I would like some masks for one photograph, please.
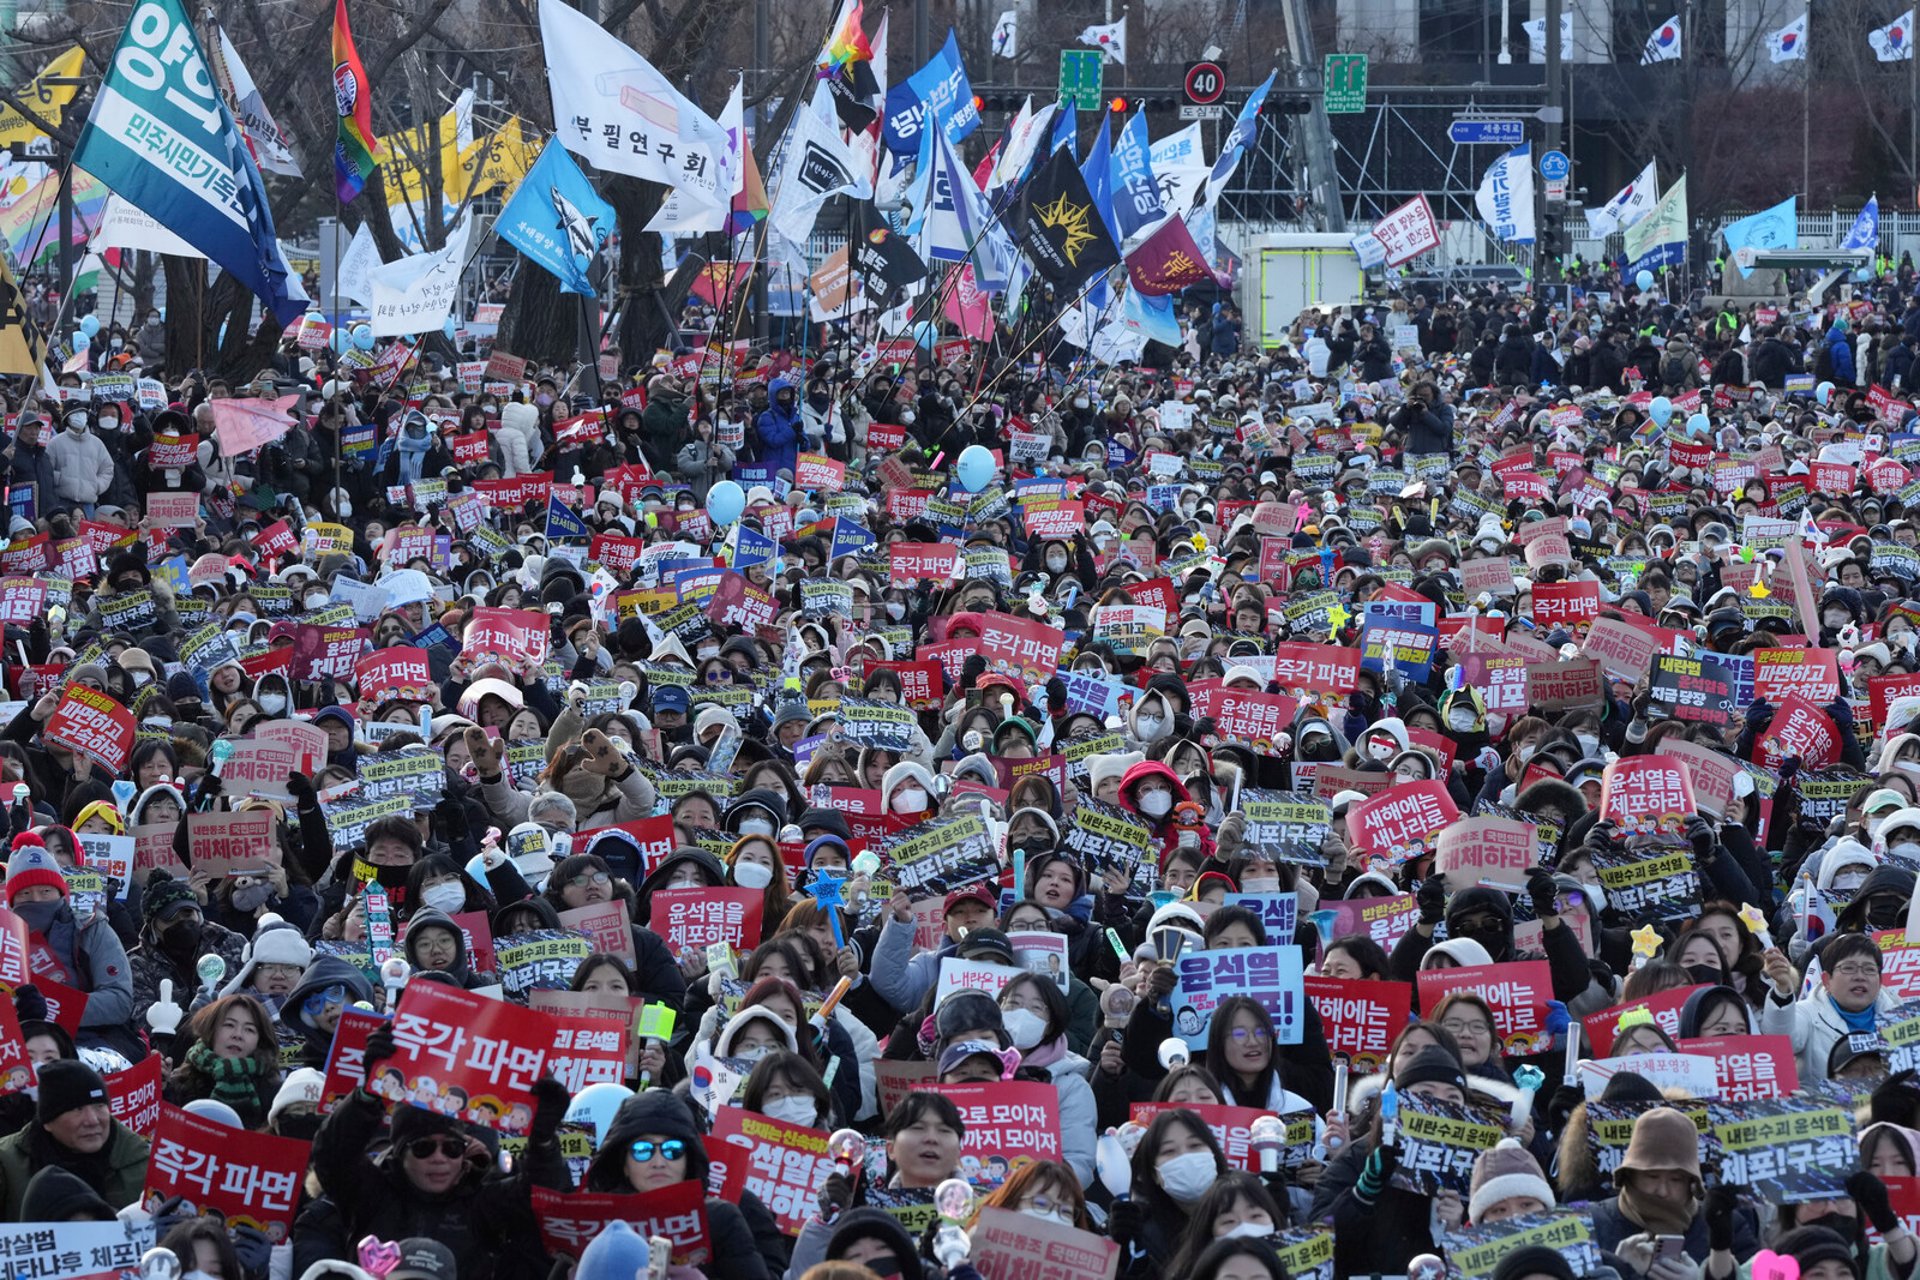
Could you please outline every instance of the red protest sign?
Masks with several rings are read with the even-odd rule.
[[[162,1102],[162,1055],[151,1053],[130,1068],[104,1075],[112,1118],[144,1139],[152,1140],[158,1127]]]
[[[230,813],[193,813],[188,815],[189,855],[194,868],[216,878],[244,871],[261,870],[280,863],[280,850],[274,836],[274,819],[271,810],[262,808]]]
[[[179,879],[185,880],[190,874],[173,847],[177,829],[173,823],[157,823],[134,828],[135,847],[133,878],[144,886],[154,868],[163,868]],[[0,976],[0,984],[5,982],[4,976]]]
[[[1350,844],[1369,860],[1386,860],[1396,866],[1431,849],[1442,829],[1459,819],[1459,811],[1442,783],[1430,780],[1417,780],[1398,784],[1349,807],[1347,819]]]
[[[942,668],[937,661],[888,661],[870,664],[868,668],[869,677],[876,671],[891,671],[900,680],[903,703],[914,710],[936,709],[945,696]]]
[[[214,1209],[224,1214],[228,1223],[252,1225],[274,1240],[284,1240],[290,1231],[310,1154],[310,1142],[236,1129],[162,1103],[149,1156],[141,1203],[147,1206],[176,1195],[184,1198],[191,1212]]]
[[[701,949],[714,942],[726,942],[742,953],[758,945],[762,928],[764,890],[730,886],[655,890],[652,896],[649,928],[664,940],[677,959],[687,947]]]
[[[1360,657],[1358,649],[1317,643],[1288,642],[1275,645],[1274,679],[1282,688],[1326,692],[1342,692],[1356,688]]]
[[[1417,976],[1420,1008],[1429,1014],[1442,997],[1454,990],[1468,990],[1484,999],[1492,1012],[1502,1052],[1520,1057],[1549,1048],[1553,1036],[1546,1029],[1547,1006],[1553,995],[1550,965],[1546,960],[1524,960],[1485,965],[1423,970]]]
[[[98,764],[111,776],[118,776],[124,769],[135,740],[136,720],[132,712],[110,696],[83,685],[68,686],[44,727],[41,735],[45,741],[68,747]]]
[[[1263,1108],[1222,1105],[1161,1102],[1133,1102],[1129,1110],[1129,1120],[1144,1127],[1151,1123],[1153,1116],[1163,1111],[1178,1109],[1191,1111],[1201,1119],[1214,1134],[1231,1167],[1242,1171],[1259,1172],[1258,1154],[1253,1150],[1250,1129],[1253,1121],[1271,1113]]]
[[[712,1259],[706,1208],[707,1188],[702,1182],[681,1181],[652,1192],[636,1194],[565,1193],[537,1186],[532,1189],[532,1202],[545,1248],[550,1252],[577,1258],[587,1245],[615,1221],[628,1223],[642,1239],[661,1236],[673,1241],[672,1262],[677,1266],[702,1266]]]
[[[367,628],[322,626],[300,623],[294,627],[293,646],[289,655],[291,678],[303,682],[317,682],[324,679],[343,679],[349,676],[370,635]]]
[[[1856,484],[1856,468],[1848,463],[1813,462],[1810,468],[1813,485],[1816,492],[1837,496],[1845,496],[1851,494]]]
[[[1214,686],[1192,690],[1193,715],[1197,718],[1212,718],[1218,737],[1230,742],[1248,745],[1260,752],[1272,751],[1275,736],[1288,730],[1298,709],[1298,702],[1292,695],[1275,695]]]
[[[1483,885],[1518,891],[1525,886],[1528,870],[1538,862],[1536,833],[1531,823],[1516,819],[1479,817],[1453,823],[1439,833],[1436,854],[1435,871],[1447,874],[1450,891]]]
[[[743,1192],[751,1192],[768,1208],[784,1235],[796,1236],[817,1207],[819,1192],[834,1171],[834,1162],[827,1149],[827,1131],[784,1123],[740,1107],[724,1106],[713,1116],[713,1127],[703,1140],[710,1160],[707,1194],[737,1205]]]
[[[606,534],[595,534],[590,542],[588,558],[619,575],[627,575],[638,562],[646,546],[645,539]]]
[[[1351,1068],[1357,1075],[1380,1071],[1395,1037],[1411,1017],[1413,989],[1410,983],[1336,978],[1308,975],[1303,979],[1305,993],[1319,1014],[1330,1052],[1347,1057]]]
[[[1609,763],[1603,774],[1601,817],[1619,824],[1624,834],[1676,833],[1683,829],[1685,818],[1697,812],[1691,773],[1683,762],[1659,756],[1630,756]]]
[[[233,741],[231,753],[222,765],[220,774],[226,794],[235,797],[261,795],[285,801],[292,798],[288,786],[290,775],[310,772],[310,760],[292,743],[261,738]],[[278,861],[276,848],[268,852]]]
[[[298,548],[299,543],[286,520],[281,518],[252,535],[251,541],[264,557],[269,558],[289,554]]]
[[[1005,1279],[1073,1276],[1078,1280],[1113,1280],[1118,1268],[1122,1245],[1102,1236],[1053,1221],[1042,1220],[1021,1211],[998,1208],[982,1208],[971,1230],[971,1261],[979,1275]]]
[[[1799,1089],[1797,1064],[1790,1036],[1757,1034],[1693,1039],[1676,1039],[1678,1052],[1709,1057],[1714,1060],[1719,1095],[1730,1102],[1783,1097]]]
[[[1598,582],[1576,582],[1535,583],[1532,588],[1532,615],[1537,626],[1545,630],[1563,627],[1570,629],[1577,623],[1598,617],[1600,602]]]
[[[0,999],[0,1095],[22,1092],[34,1086],[36,1082],[34,1066],[28,1057],[20,1022],[11,1001]]]
[[[947,543],[901,543],[893,543],[889,548],[889,580],[891,585],[916,587],[940,585],[951,581],[960,574],[965,565],[964,554],[959,546]]]
[[[462,467],[477,466],[486,460],[488,453],[488,436],[485,430],[469,434],[450,437],[448,441],[455,464]]]
[[[985,658],[990,670],[1017,675],[1030,682],[1039,683],[1051,677],[1058,669],[1060,653],[1065,642],[1065,632],[1042,623],[997,612],[954,615],[953,626],[960,626],[963,619],[972,618],[979,631],[978,638],[968,644]]]
[[[1740,764],[1732,757],[1708,747],[1682,739],[1676,735],[1664,740],[1658,754],[1679,760],[1686,769],[1691,779],[1696,806],[1700,811],[1717,817],[1724,813],[1733,793],[1733,778],[1742,771]]]
[[[1869,677],[1867,683],[1870,713],[1874,726],[1886,725],[1890,705],[1899,698],[1920,697],[1920,673]]]
[[[383,703],[389,701],[428,702],[431,698],[429,686],[433,683],[426,649],[410,646],[396,646],[374,651],[356,659],[353,668],[353,677],[361,702]]]
[[[197,464],[198,434],[181,436],[165,435],[155,436],[148,452],[147,464],[150,470],[158,471],[173,470],[183,470]]]
[[[837,491],[844,487],[846,464],[818,454],[800,453],[796,458],[793,481],[794,488],[800,490]]]
[[[364,1083],[365,1075],[364,1053],[366,1041],[372,1030],[386,1021],[384,1016],[365,1010],[348,1007],[340,1015],[326,1061],[322,1095],[316,1110],[323,1114],[329,1112],[336,1103]]]
[[[497,659],[516,669],[542,665],[547,660],[550,643],[550,627],[547,615],[538,611],[502,608],[482,608],[475,610],[462,636],[462,657],[476,664],[491,659]]]
[[[1693,993],[1703,989],[1703,985],[1690,985],[1683,988],[1668,990],[1643,998],[1618,1004],[1583,1017],[1582,1023],[1595,1056],[1609,1056],[1623,1016],[1636,1010],[1645,1010],[1670,1039],[1678,1037],[1680,1014],[1687,1000]]]
[[[945,1095],[958,1107],[966,1127],[961,1160],[970,1182],[981,1188],[1001,1185],[1013,1170],[1032,1160],[1063,1160],[1057,1092],[1052,1084],[1024,1081],[996,1081],[964,1084],[929,1084],[924,1090]]]
[[[1791,694],[1797,693],[1818,706],[1824,706],[1840,696],[1841,685],[1837,650],[1818,648],[1773,648],[1753,651],[1753,697],[1778,706]]]
[[[1838,732],[1831,719],[1799,693],[1788,695],[1778,707],[1766,732],[1754,745],[1755,762],[1776,769],[1788,756],[1799,756],[1804,766],[1819,767],[1836,762],[1841,754]]]
[[[637,964],[632,938],[631,925],[627,904],[623,899],[615,898],[607,902],[586,905],[560,912],[559,917],[562,927],[579,932],[586,936],[594,952],[604,952],[617,956],[631,966]]]
[[[1525,703],[1542,711],[1601,706],[1604,700],[1604,683],[1599,664],[1590,658],[1525,664]]]
[[[1658,638],[1645,630],[1612,618],[1594,618],[1580,647],[1584,654],[1597,660],[1608,675],[1636,681],[1649,673],[1654,657],[1661,651]]]

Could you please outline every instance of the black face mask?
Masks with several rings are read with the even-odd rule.
[[[275,1122],[275,1128],[280,1136],[302,1141],[311,1141],[316,1137],[324,1118],[316,1114],[302,1114],[298,1115],[283,1115]]]
[[[375,880],[383,889],[390,890],[405,888],[412,866],[396,866],[375,864]]]
[[[1900,925],[1906,912],[1906,904],[1889,895],[1875,894],[1866,904],[1865,916],[1869,926],[1875,929],[1888,929]]]
[[[1843,1239],[1853,1243],[1860,1236],[1860,1220],[1859,1216],[1831,1212],[1801,1221],[1800,1227],[1824,1227],[1835,1232]]]
[[[1711,985],[1723,985],[1725,981],[1724,973],[1715,965],[1695,964],[1686,966],[1687,971],[1695,983]]]
[[[1478,925],[1473,928],[1449,926],[1449,936],[1469,939],[1479,943],[1496,963],[1503,960],[1510,946],[1510,936],[1507,930],[1495,923]]]
[[[203,928],[200,921],[184,921],[164,927],[157,937],[163,949],[173,954],[188,954],[197,950]]]

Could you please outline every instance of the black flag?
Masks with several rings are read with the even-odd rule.
[[[1072,154],[1064,147],[1057,150],[1024,188],[1015,217],[1018,243],[1043,277],[1075,293],[1095,274],[1120,263],[1119,250],[1108,233]]]
[[[927,268],[907,240],[892,231],[870,201],[854,202],[855,213],[850,261],[853,270],[870,289],[878,284],[880,292],[890,292],[918,281],[928,274]]]

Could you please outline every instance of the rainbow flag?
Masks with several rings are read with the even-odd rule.
[[[841,24],[828,39],[818,71],[819,77],[823,79],[833,76],[853,62],[872,60],[873,52],[862,23],[863,0],[852,0],[851,4],[843,7]]]
[[[731,237],[757,227],[767,216],[770,205],[751,148],[742,136],[740,157],[743,168],[743,178],[741,190],[733,195],[725,232]]]
[[[338,130],[334,157],[337,195],[342,203],[349,203],[361,192],[378,167],[379,148],[371,121],[370,92],[365,69],[357,52],[349,26],[345,0],[336,0],[332,38],[333,78],[338,116]]]
[[[871,66],[875,54],[863,25],[863,0],[842,0],[837,22],[817,60],[817,77],[827,83],[840,122],[844,128],[858,132],[868,127],[878,115],[874,105],[880,91]]]

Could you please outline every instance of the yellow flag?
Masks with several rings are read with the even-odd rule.
[[[77,95],[79,85],[49,85],[49,80],[77,78],[84,68],[84,50],[78,44],[52,61],[18,93],[19,99],[50,125],[61,124],[64,107]],[[19,149],[44,135],[44,130],[10,104],[0,104],[0,148]]]
[[[462,156],[463,166],[469,174],[468,191],[476,196],[497,187],[504,187],[502,198],[506,198],[525,176],[538,155],[538,148],[529,137],[522,121],[517,117],[510,117],[500,129],[484,138],[478,139]]]
[[[457,106],[439,117],[437,142],[429,125],[421,125],[378,139],[389,202],[394,206],[423,200],[428,192],[430,172],[438,171],[443,199],[457,204],[466,195],[465,172],[460,162],[462,152],[459,142],[461,109]]]
[[[46,354],[45,339],[28,318],[26,299],[15,283],[4,256],[0,254],[0,374],[15,375],[35,375],[39,373]]]

